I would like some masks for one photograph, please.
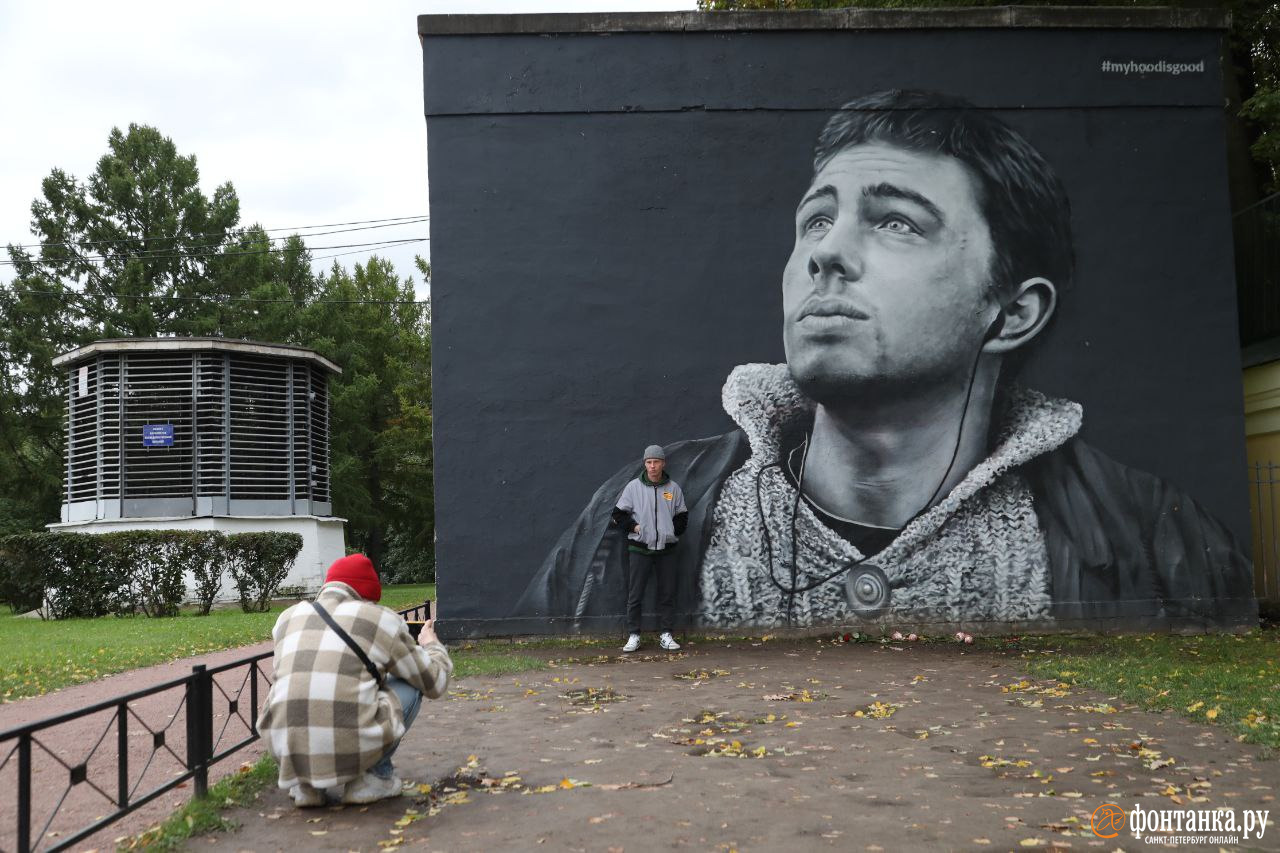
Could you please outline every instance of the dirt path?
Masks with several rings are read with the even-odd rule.
[[[404,797],[370,806],[297,811],[279,789],[265,791],[256,808],[237,810],[238,832],[193,840],[191,847],[262,851],[306,849],[375,851],[390,847],[438,850],[1017,850],[1058,845],[1081,849],[1143,849],[1126,831],[1105,842],[1090,830],[1090,815],[1105,802],[1146,809],[1205,808],[1270,809],[1280,778],[1280,762],[1259,760],[1256,748],[1237,743],[1222,729],[1124,707],[1106,696],[1024,679],[1017,659],[958,646],[823,645],[809,640],[789,643],[704,643],[671,657],[648,654],[567,662],[546,672],[459,681],[450,699],[427,704],[396,758],[403,777],[437,789],[429,800],[414,788]],[[1271,826],[1250,848],[1280,849],[1280,829]]]
[[[32,750],[33,839],[53,814],[45,836],[46,847],[88,825],[114,808],[110,799],[118,793],[116,712],[104,710],[39,732]],[[210,668],[271,650],[267,642],[129,671],[41,696],[0,705],[0,731],[105,701],[188,675],[197,663]],[[131,703],[126,730],[129,747],[129,786],[140,795],[182,772],[177,756],[185,756],[185,710],[181,710],[183,691],[177,687]],[[75,850],[114,850],[116,838],[140,832],[166,817],[191,796],[190,783],[170,791],[76,845]],[[224,747],[248,735],[248,691],[234,714],[229,712],[229,701],[245,684],[247,668],[214,676],[221,690],[214,690],[215,733]],[[13,850],[16,845],[17,788],[17,758],[9,755],[11,743],[0,752],[0,850]],[[256,741],[214,766],[210,782],[263,754],[261,743]],[[73,785],[71,767],[85,766],[84,779]],[[162,733],[163,745],[156,749],[157,733]]]

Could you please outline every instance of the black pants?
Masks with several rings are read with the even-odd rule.
[[[674,556],[669,550],[653,554],[629,553],[629,581],[627,615],[628,632],[639,634],[641,629],[643,599],[650,575],[657,574],[657,603],[660,631],[671,632],[674,627],[676,592],[676,574]]]

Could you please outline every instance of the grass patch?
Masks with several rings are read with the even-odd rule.
[[[276,782],[277,776],[277,763],[269,756],[263,756],[256,764],[246,765],[210,787],[206,797],[191,800],[162,823],[120,844],[117,849],[127,851],[164,851],[181,849],[192,836],[218,831],[229,831],[236,825],[221,814],[228,807],[251,805],[262,789]]]
[[[5,649],[5,666],[0,669],[0,703],[38,695],[122,671],[268,640],[277,616],[287,605],[281,604],[264,613],[243,613],[236,607],[215,610],[206,617],[187,613],[172,618],[116,617],[47,621],[0,614],[0,648]],[[394,609],[403,609],[434,596],[434,584],[385,586],[383,602]]]
[[[378,603],[394,610],[401,610],[420,605],[426,600],[435,598],[435,584],[405,584],[403,585],[383,585],[382,590],[382,598]]]
[[[1223,726],[1243,741],[1280,749],[1280,629],[1268,628],[1241,635],[1214,634],[1191,636],[1163,635],[1114,636],[1051,636],[1022,638],[1015,644],[993,640],[988,642],[1021,651],[1033,675],[1097,689],[1149,710],[1171,710],[1191,719]]]
[[[544,659],[521,653],[520,646],[503,641],[486,640],[462,643],[450,649],[450,655],[454,663],[454,678],[487,676],[498,676],[548,668],[549,662]]]
[[[257,642],[269,638],[271,628],[282,606],[267,613],[244,614],[238,610],[218,610],[205,617],[186,615],[168,618],[114,617],[45,621],[0,615],[0,646],[5,649],[6,665],[0,672],[0,702],[40,695],[67,686],[91,681],[112,673]]]

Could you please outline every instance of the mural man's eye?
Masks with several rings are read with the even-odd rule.
[[[805,229],[806,233],[824,233],[830,230],[833,223],[831,219],[824,215],[812,217],[805,225]]]
[[[889,218],[880,224],[881,229],[895,233],[906,234],[918,234],[919,232],[913,225],[904,219],[896,218]]]

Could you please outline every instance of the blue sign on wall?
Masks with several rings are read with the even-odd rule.
[[[157,447],[161,446],[168,447],[173,445],[174,432],[172,424],[145,424],[142,429],[143,447]]]

